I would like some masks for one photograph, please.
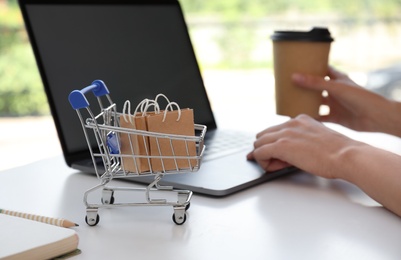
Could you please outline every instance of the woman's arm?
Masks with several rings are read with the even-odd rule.
[[[371,197],[401,217],[401,156],[376,148],[364,143],[353,140],[326,127],[321,123],[305,115],[301,115],[282,124],[267,129],[258,134],[254,146],[254,150],[248,154],[248,159],[257,161],[266,172],[274,171],[290,165],[295,166],[309,173],[326,178],[337,178],[346,180],[358,186]]]
[[[372,198],[397,215],[401,217],[401,156],[397,155],[393,153],[364,144],[363,145],[351,146],[338,158],[338,163],[343,162],[343,168],[337,172],[337,177],[348,181],[356,185]]]

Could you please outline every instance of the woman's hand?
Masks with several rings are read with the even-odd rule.
[[[352,129],[359,131],[382,132],[396,135],[401,137],[401,118],[399,115],[401,112],[401,106],[399,102],[389,100],[379,95],[369,91],[359,86],[354,82],[345,74],[329,66],[329,81],[323,78],[310,75],[294,74],[292,78],[295,83],[301,87],[321,91],[327,91],[328,96],[323,98],[323,104],[327,105],[330,109],[330,114],[320,117],[320,121],[337,123]]]
[[[257,139],[254,143],[254,150],[248,154],[248,159],[257,161],[260,166],[268,172],[278,170],[290,166],[294,166],[310,173],[328,178],[337,178],[336,174],[339,167],[337,163],[337,158],[351,146],[359,145],[363,145],[362,143],[355,141],[328,128],[321,123],[305,115],[301,115],[282,124],[268,128],[257,135]]]

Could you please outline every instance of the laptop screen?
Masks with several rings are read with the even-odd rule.
[[[77,115],[68,102],[68,95],[72,90],[84,88],[97,78],[103,80],[109,88],[112,100],[117,104],[117,108],[120,112],[125,100],[130,100],[133,106],[145,98],[153,98],[161,92],[182,107],[194,108],[195,123],[204,124],[211,128],[215,128],[215,122],[192,47],[185,22],[178,2],[173,0],[157,1],[152,0],[142,1],[135,0],[127,1],[104,0],[94,1],[49,1],[21,0],[20,5],[34,51],[63,149],[65,154],[76,154],[88,150]],[[87,95],[94,113],[98,113],[96,100]]]

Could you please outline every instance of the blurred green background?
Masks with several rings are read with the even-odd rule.
[[[25,30],[21,15],[16,1],[0,1],[0,116],[40,115],[49,113],[46,99],[43,92],[43,89],[31,48]]]
[[[367,71],[399,61],[401,57],[399,47],[401,15],[401,0],[298,0],[294,1],[286,0],[227,0],[223,1],[181,0],[199,62],[202,70],[236,70],[271,69],[272,63],[269,36],[274,29],[307,29],[314,25],[328,26],[336,38],[336,46],[332,50],[333,63],[348,71]],[[0,116],[48,115],[49,111],[42,85],[17,2],[13,0],[0,0]],[[372,48],[380,49],[379,53]],[[386,38],[386,42],[382,42],[382,38]]]

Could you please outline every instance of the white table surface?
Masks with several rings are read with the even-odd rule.
[[[360,189],[349,183],[339,180],[327,180],[300,172],[268,182],[224,198],[214,198],[196,195],[192,198],[187,221],[181,226],[174,224],[171,218],[173,211],[171,207],[128,207],[99,210],[100,221],[97,226],[91,227],[86,224],[84,219],[86,213],[83,201],[83,192],[100,182],[97,178],[76,171],[67,167],[61,156],[51,158],[18,168],[0,172],[0,202],[1,208],[55,217],[61,217],[77,222],[80,226],[75,228],[80,238],[79,247],[83,252],[71,259],[255,259],[401,259],[401,218],[388,211],[365,195]],[[399,140],[391,137],[379,135],[388,144],[401,148]],[[142,186],[120,181],[114,183],[125,186]],[[128,194],[122,194],[124,200]]]

